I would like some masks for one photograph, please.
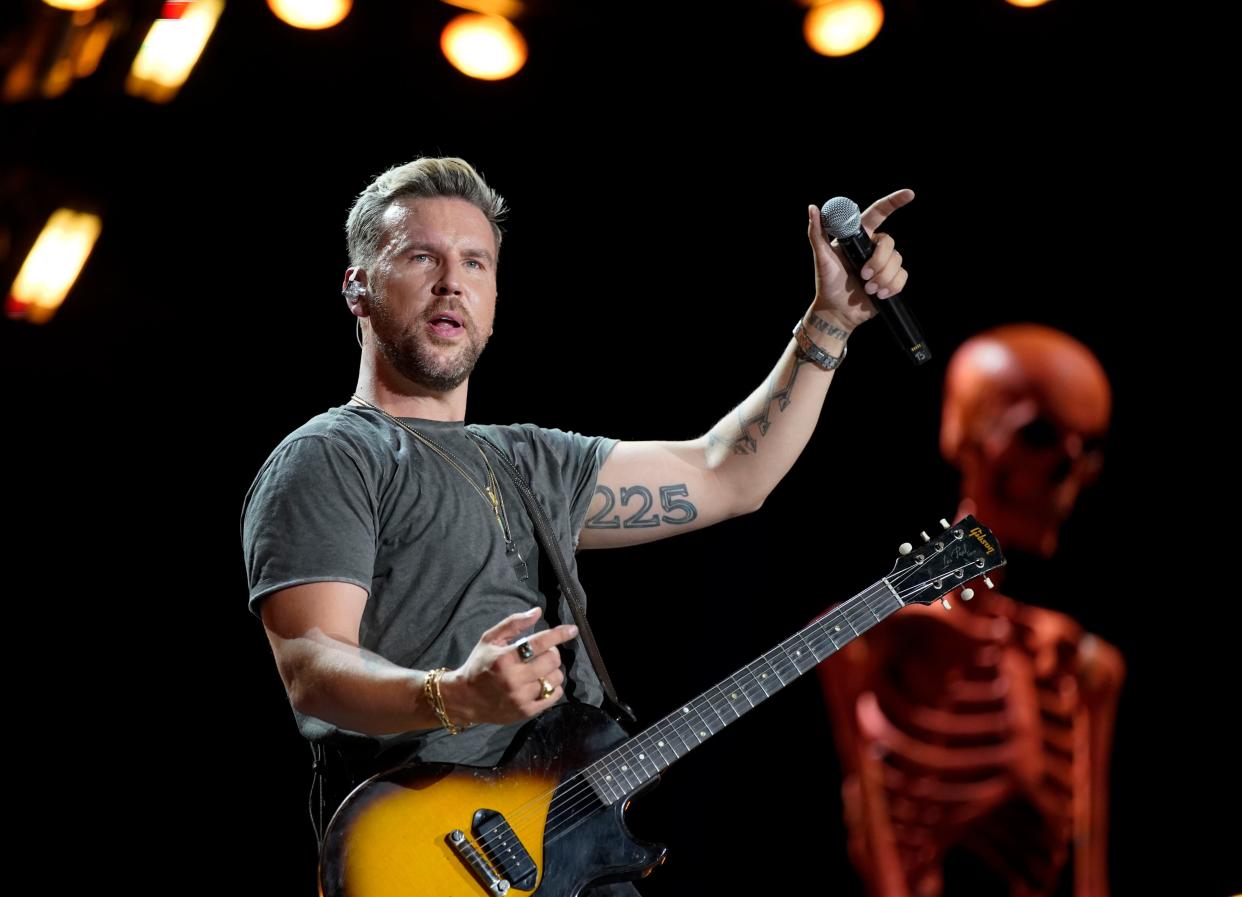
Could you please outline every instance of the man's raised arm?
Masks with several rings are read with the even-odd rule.
[[[816,206],[808,207],[808,232],[816,267],[816,298],[802,319],[801,332],[791,339],[766,381],[703,436],[689,441],[639,441],[618,443],[602,467],[580,539],[579,548],[616,547],[664,538],[757,510],[804,449],[814,429],[850,332],[876,314],[872,300],[881,301],[902,291],[908,278],[891,238],[874,232],[889,215],[915,198],[909,189],[890,194],[867,209],[861,221],[877,245],[859,280],[850,275],[840,256],[823,235]]]

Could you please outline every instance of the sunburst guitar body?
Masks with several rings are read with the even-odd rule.
[[[599,708],[577,703],[561,703],[522,728],[508,762],[496,769],[436,764],[404,766],[371,779],[356,789],[333,819],[321,853],[320,884],[325,897],[470,897],[529,893],[573,897],[590,884],[638,878],[663,861],[664,847],[635,841],[623,821],[626,800],[604,802],[580,771],[630,738],[625,731]]]

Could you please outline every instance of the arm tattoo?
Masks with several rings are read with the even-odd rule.
[[[767,383],[768,394],[759,413],[747,418],[740,405],[737,410],[738,435],[731,442],[731,449],[734,454],[756,454],[758,449],[758,440],[767,433],[771,425],[769,413],[772,403],[776,402],[780,411],[785,411],[792,401],[792,393],[800,367],[808,361],[796,355],[787,383],[778,390],[775,385],[776,371],[771,375]],[[708,433],[708,443],[711,447],[727,440],[713,430]],[[757,428],[757,434],[751,435],[751,427]]]
[[[812,312],[811,323],[817,330],[825,333],[830,336],[844,340],[850,335],[850,331],[845,330],[820,317],[816,314]]]
[[[608,516],[618,504],[612,488],[598,483],[594,492],[605,499],[604,507],[585,522],[584,528],[608,529],[657,527],[663,524],[679,525],[689,523],[698,517],[697,507],[688,500],[688,489],[684,483],[659,486],[660,505],[666,513],[647,513],[653,509],[654,501],[651,491],[644,485],[624,486],[620,487],[620,506],[627,507],[637,498],[638,508],[623,520],[616,514]]]

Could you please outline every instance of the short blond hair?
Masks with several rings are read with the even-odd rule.
[[[347,240],[350,264],[370,270],[375,263],[384,237],[383,217],[388,207],[396,200],[403,197],[432,198],[461,198],[481,210],[491,225],[498,251],[503,234],[498,223],[508,211],[504,198],[487,184],[479,173],[464,159],[453,157],[423,157],[388,170],[379,176],[360,193],[349,213],[347,221]]]

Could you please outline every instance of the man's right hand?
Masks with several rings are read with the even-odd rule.
[[[455,724],[484,723],[508,724],[531,718],[556,703],[563,695],[564,675],[557,646],[574,638],[579,630],[570,623],[537,633],[525,640],[533,652],[529,660],[523,661],[514,642],[537,621],[542,612],[539,607],[530,611],[511,615],[484,633],[466,661],[460,668],[445,673],[440,680],[440,690],[446,713]],[[553,687],[553,691],[544,697],[541,678]]]

